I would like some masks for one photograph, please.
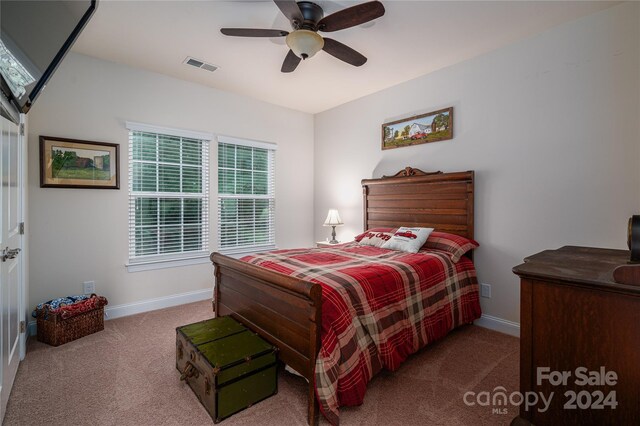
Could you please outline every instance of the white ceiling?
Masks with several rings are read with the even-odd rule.
[[[614,5],[619,2],[532,2],[383,1],[387,14],[372,23],[333,33],[329,36],[350,46],[368,57],[368,63],[358,68],[346,64],[323,52],[300,64],[294,73],[284,74],[279,71],[288,50],[283,39],[239,38],[222,36],[219,31],[221,27],[244,27],[290,29],[289,24],[272,1],[115,1],[101,0],[97,11],[73,48],[76,52],[153,71],[310,113],[316,113],[517,41],[551,27]],[[191,67],[182,63],[187,55],[220,66],[214,73]],[[326,15],[360,2],[318,0]]]

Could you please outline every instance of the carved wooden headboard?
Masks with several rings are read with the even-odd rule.
[[[428,173],[408,167],[392,176],[387,176],[377,179],[362,179],[363,194],[364,230],[379,227],[394,227],[405,226],[428,227],[474,239],[474,171],[447,173],[438,172]]]

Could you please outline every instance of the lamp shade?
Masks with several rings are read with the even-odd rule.
[[[338,209],[329,209],[327,217],[323,225],[326,226],[336,226],[343,225],[343,223],[341,219],[337,210]]]
[[[301,29],[289,33],[286,38],[286,43],[291,50],[293,51],[295,55],[303,59],[310,58],[323,48],[324,44],[323,38],[315,32],[308,30]]]

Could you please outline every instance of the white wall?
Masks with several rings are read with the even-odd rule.
[[[493,298],[482,300],[484,314],[519,322],[519,280],[510,270],[526,256],[542,250],[570,244],[626,248],[626,219],[640,209],[640,131],[639,4],[627,3],[555,28],[529,39],[315,115],[315,237],[322,240],[331,232],[320,225],[329,208],[338,208],[346,225],[338,229],[338,238],[345,241],[362,230],[361,179],[394,173],[408,165],[428,171],[476,170],[475,237],[481,244],[475,257],[479,280],[492,284]],[[382,123],[454,105],[454,140],[384,151],[380,147],[380,127]],[[422,54],[428,54],[428,40],[415,40]]]
[[[213,286],[213,268],[207,264],[143,272],[128,273],[125,268],[128,258],[128,133],[124,126],[125,120],[274,142],[278,144],[276,181],[277,243],[279,247],[310,246],[313,240],[313,119],[310,115],[169,77],[73,53],[67,57],[29,113],[29,244],[30,307],[53,297],[82,293],[82,281],[96,280],[96,291],[106,296],[112,306],[208,288]],[[121,190],[64,189],[39,188],[39,135],[119,143]],[[211,250],[215,249],[216,225],[217,149],[211,150]]]

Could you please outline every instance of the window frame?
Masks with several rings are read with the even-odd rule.
[[[276,173],[276,160],[277,144],[273,143],[219,135],[216,141],[218,183],[217,181],[217,236],[216,240],[218,251],[223,254],[237,257],[246,254],[277,249],[275,227],[276,229],[276,191],[275,187]],[[220,187],[219,176],[221,167],[219,153],[221,144],[231,145],[268,150],[267,181],[268,194],[236,194],[220,193]],[[270,204],[269,236],[273,238],[265,244],[238,245],[231,247],[222,247],[222,222],[221,202],[225,199],[231,199],[268,200]],[[236,171],[240,169],[234,168]]]
[[[209,262],[210,238],[210,193],[209,182],[211,142],[214,134],[159,126],[127,121],[126,126],[129,138],[128,193],[128,261],[126,265],[128,272],[135,272],[163,268],[192,265]],[[202,156],[200,166],[202,173],[202,182],[201,191],[192,193],[184,192],[133,191],[133,174],[134,164],[139,160],[133,160],[133,132],[141,132],[155,134],[161,136],[175,137],[200,140],[202,144]],[[201,250],[193,251],[181,251],[169,253],[135,256],[135,230],[135,200],[141,197],[152,197],[174,199],[198,198],[202,200],[202,209],[198,223],[201,227],[203,233]],[[180,218],[181,226],[184,226],[184,210],[182,210]],[[180,163],[175,163],[182,169],[185,164],[181,159]],[[155,164],[162,164],[157,158]]]

